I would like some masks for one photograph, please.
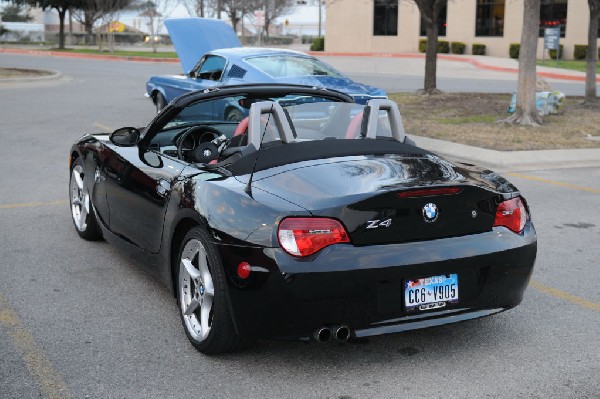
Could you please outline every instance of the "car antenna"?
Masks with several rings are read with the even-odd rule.
[[[257,150],[257,154],[255,158],[249,179],[245,188],[244,191],[249,197],[253,198],[251,185],[253,180],[253,177],[257,163],[260,153],[262,147],[262,143],[268,127],[269,122],[272,116],[273,106],[271,106],[271,112],[268,114],[270,115],[266,122],[264,130],[261,136],[260,142],[259,143],[259,147]]]

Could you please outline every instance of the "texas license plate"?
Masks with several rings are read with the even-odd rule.
[[[458,281],[457,274],[451,274],[408,280],[405,281],[404,286],[405,309],[407,312],[414,311],[420,311],[443,308],[449,304],[458,302]]]

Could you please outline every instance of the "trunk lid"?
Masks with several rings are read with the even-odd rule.
[[[502,199],[502,193],[516,191],[506,180],[491,172],[475,168],[457,167],[442,158],[430,154],[421,156],[354,157],[336,161],[328,160],[302,167],[291,165],[287,171],[280,171],[255,181],[256,187],[304,207],[315,216],[338,218],[344,224],[354,245],[371,245],[436,239],[484,232],[492,229],[497,205]]]

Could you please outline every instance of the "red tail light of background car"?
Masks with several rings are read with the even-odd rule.
[[[340,222],[334,219],[324,218],[286,218],[280,224],[278,230],[278,237],[281,247],[292,256],[303,257],[313,254],[328,246],[333,244],[350,242],[349,236],[344,227]]]

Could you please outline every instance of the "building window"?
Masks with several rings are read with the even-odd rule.
[[[374,0],[374,20],[373,35],[378,36],[397,36],[398,14],[398,0]]]
[[[438,21],[438,36],[446,36],[447,20],[447,5],[444,5],[439,14]],[[421,15],[420,30],[420,36],[426,36],[426,31],[425,20]]]
[[[476,36],[503,36],[505,7],[505,0],[477,0],[476,17]]]
[[[544,37],[544,29],[547,28],[556,27],[560,26],[561,30],[561,37],[565,37],[567,18],[567,0],[541,0],[540,17],[540,37]]]

